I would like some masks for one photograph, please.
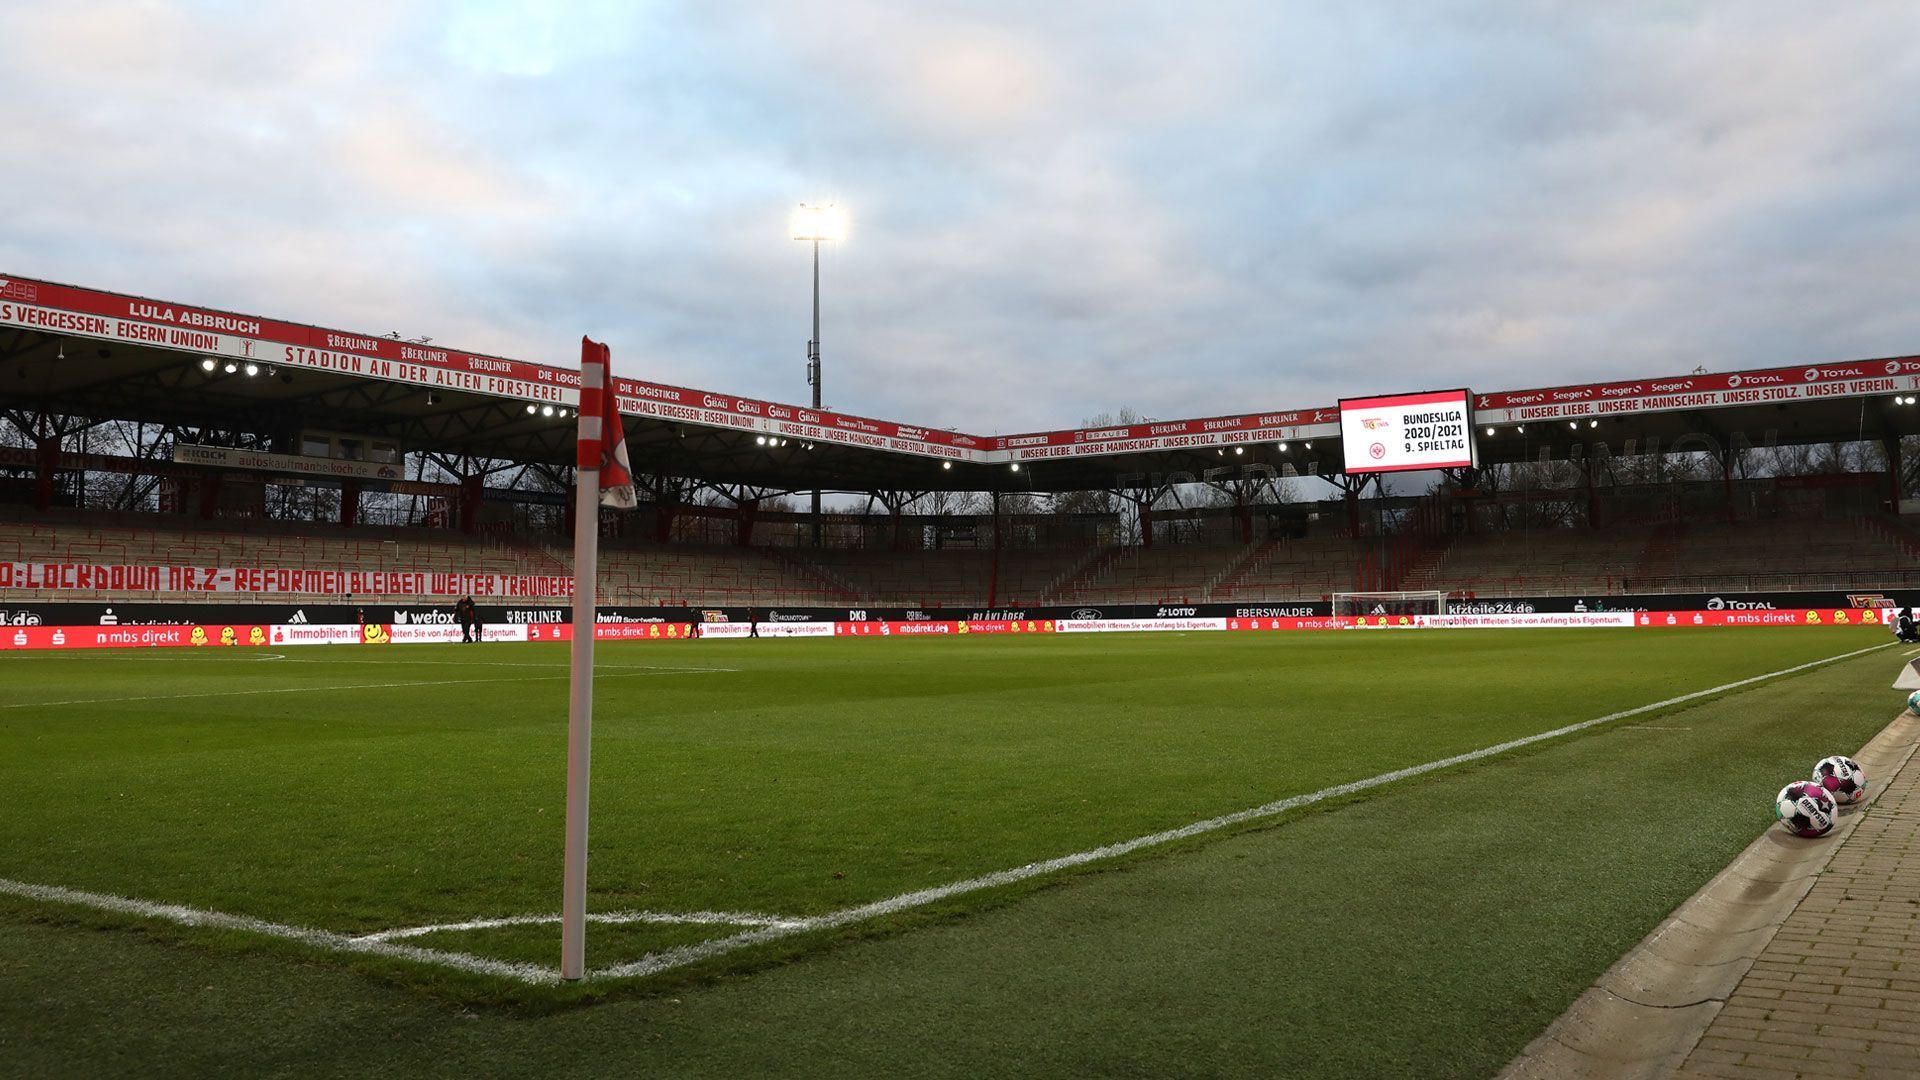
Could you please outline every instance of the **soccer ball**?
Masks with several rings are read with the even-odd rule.
[[[1909,711],[1920,716],[1920,690],[1916,690],[1911,694],[1907,700],[1907,707]]]
[[[1823,836],[1832,829],[1836,821],[1834,801],[1820,784],[1810,781],[1797,781],[1782,788],[1776,799],[1776,812],[1784,828],[1796,835],[1809,838]]]
[[[1849,804],[1859,802],[1865,798],[1867,790],[1867,779],[1861,765],[1846,756],[1830,756],[1819,761],[1814,769],[1812,779],[1822,785],[1837,804]]]

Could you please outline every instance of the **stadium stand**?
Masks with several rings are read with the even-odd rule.
[[[796,552],[794,556],[820,569],[825,575],[843,582],[861,603],[882,606],[910,606],[934,609],[976,607],[986,604],[990,595],[1002,606],[1040,603],[1057,582],[1088,560],[1087,549],[1042,549],[1005,549],[1000,556],[996,582],[993,551],[979,549],[891,551],[825,549]]]
[[[1060,604],[1090,604],[1132,602],[1198,602],[1205,597],[1209,583],[1231,567],[1247,550],[1242,546],[1174,544],[1161,547],[1126,547],[1096,567],[1092,573],[1063,584],[1049,599]]]
[[[1454,595],[1502,596],[1791,590],[1849,588],[1864,580],[1890,587],[1920,584],[1920,548],[1884,519],[1859,514],[1743,522],[1700,522],[1645,528],[1551,529],[1459,536],[1440,560],[1430,566],[1416,566],[1401,585],[1407,590],[1444,590]]]
[[[1215,583],[1207,598],[1220,601],[1322,600],[1332,593],[1352,589],[1357,552],[1355,541],[1331,536],[1302,539],[1273,540],[1256,546],[1245,560]]]
[[[1624,592],[1623,585],[1641,564],[1652,530],[1643,527],[1606,530],[1558,529],[1527,530],[1457,537],[1442,559],[1430,566],[1415,566],[1399,587],[1410,590],[1439,590],[1457,594],[1525,596]]]
[[[859,606],[949,609],[1081,604],[1316,601],[1355,587],[1378,555],[1379,542],[1328,534],[1231,544],[1007,548],[998,553],[977,547],[937,550],[825,549],[699,544],[614,543],[602,548],[600,590],[604,604],[637,606]],[[1400,564],[1404,569],[1388,587],[1482,597],[1680,592],[1697,593],[1852,588],[1864,579],[1884,588],[1920,588],[1920,536],[1891,516],[1834,514],[1740,522],[1712,521],[1605,529],[1561,528],[1485,532],[1426,539]],[[570,555],[559,546],[504,536],[468,537],[448,529],[357,527],[251,519],[196,522],[181,515],[72,513],[0,519],[0,562],[571,575]],[[102,590],[11,590],[11,601],[127,599]],[[376,603],[419,601],[418,595],[365,594],[355,599]],[[223,603],[308,596],[223,593]],[[205,592],[144,594],[157,601],[210,599]]]
[[[0,521],[0,561],[112,565],[365,570],[437,573],[454,572],[538,576],[571,574],[570,569],[542,550],[471,539],[446,530],[354,529],[259,521],[189,529],[156,524],[154,515],[98,515],[92,520]],[[8,597],[17,601],[120,599],[104,589],[84,590],[11,590]],[[159,601],[210,599],[205,592],[147,593],[141,598]],[[383,603],[420,599],[410,595],[366,594],[354,599]],[[286,598],[232,592],[218,597],[223,603]]]
[[[1920,564],[1909,545],[1885,519],[1856,515],[1843,517],[1774,521],[1756,525],[1717,523],[1694,524],[1672,531],[1671,549],[1657,566],[1661,576],[1648,579],[1647,586],[1657,591],[1716,591],[1848,588],[1861,581],[1909,587],[1920,581]],[[1641,581],[1636,577],[1632,587],[1641,589]]]
[[[766,607],[785,605],[844,605],[856,599],[845,589],[784,554],[782,549],[703,545],[672,545],[630,549],[602,548],[598,588],[603,603],[613,605],[660,606],[724,605]]]

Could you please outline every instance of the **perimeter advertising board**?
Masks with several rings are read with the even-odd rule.
[[[1339,413],[1346,473],[1369,474],[1477,466],[1470,391],[1454,390],[1364,398],[1341,399]]]

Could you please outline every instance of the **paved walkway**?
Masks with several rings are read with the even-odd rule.
[[[1827,866],[1733,990],[1677,1074],[1686,1078],[1920,1077],[1920,763],[1911,762],[1875,798]]]
[[[1903,714],[1854,755],[1879,787],[1866,807],[1846,809],[1830,843],[1807,843],[1771,827],[1711,882],[1685,903],[1606,973],[1502,1072],[1502,1080],[1617,1080],[1920,1077],[1920,758],[1920,718]]]

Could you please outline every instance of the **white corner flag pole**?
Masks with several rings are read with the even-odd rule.
[[[561,972],[563,979],[572,981],[584,978],[587,877],[588,803],[590,765],[597,550],[599,518],[599,480],[604,414],[601,398],[608,381],[603,357],[583,354],[578,442],[568,750]]]

